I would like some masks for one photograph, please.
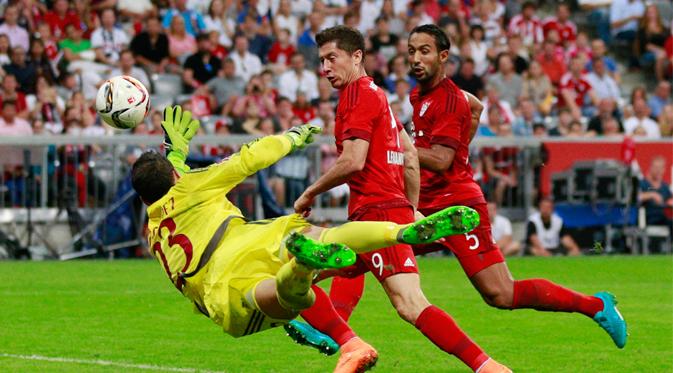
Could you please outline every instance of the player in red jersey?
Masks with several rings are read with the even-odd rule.
[[[295,212],[307,213],[316,196],[344,183],[348,183],[351,193],[348,210],[350,220],[390,220],[401,224],[413,222],[419,187],[419,173],[416,152],[411,140],[394,116],[384,93],[365,72],[363,65],[364,39],[358,31],[344,26],[338,26],[321,31],[316,36],[322,69],[332,86],[340,90],[340,95],[336,118],[335,135],[339,157],[335,165],[306,190],[294,204]],[[509,370],[493,360],[461,330],[450,316],[436,306],[431,305],[422,292],[417,267],[412,248],[408,245],[397,245],[359,256],[354,273],[371,271],[381,283],[392,304],[403,319],[415,326],[437,346],[459,358],[474,371],[489,372],[508,372]],[[335,312],[327,297],[318,296],[313,307],[301,313],[302,317],[317,329],[329,335],[341,345],[342,354],[336,371],[361,371],[376,358],[376,351],[355,336]],[[359,351],[365,352],[360,359]]]
[[[413,119],[415,140],[421,169],[421,189],[418,209],[421,213],[428,214],[447,206],[458,204],[472,207],[480,213],[480,226],[470,233],[445,238],[440,245],[434,243],[435,249],[449,249],[456,255],[467,276],[489,305],[503,309],[530,308],[543,311],[578,312],[592,318],[608,332],[617,346],[622,349],[626,342],[626,324],[616,308],[614,297],[609,293],[601,292],[593,296],[581,294],[543,279],[513,280],[502,255],[491,235],[491,227],[483,194],[474,179],[468,159],[468,146],[475,132],[481,110],[477,99],[461,91],[450,79],[445,77],[442,67],[448,57],[450,45],[448,39],[441,29],[434,25],[422,25],[412,30],[409,39],[409,60],[412,73],[420,84],[411,92],[410,99],[414,109]],[[347,290],[339,289],[340,300],[346,299]],[[350,298],[355,300],[360,295],[356,294]]]

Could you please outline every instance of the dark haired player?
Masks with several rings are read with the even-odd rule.
[[[388,220],[401,224],[413,223],[418,194],[419,176],[417,155],[411,140],[392,113],[384,93],[365,72],[363,64],[364,40],[360,32],[344,26],[336,26],[322,31],[316,35],[322,69],[332,86],[341,91],[336,115],[335,136],[339,157],[335,165],[306,190],[294,204],[295,212],[307,214],[316,196],[344,183],[348,183],[351,193],[348,209],[350,220]],[[492,359],[462,331],[450,316],[436,306],[430,304],[421,290],[417,266],[411,245],[399,244],[360,256],[353,273],[370,271],[380,281],[392,304],[403,319],[415,326],[439,348],[459,358],[474,371],[489,372],[505,372],[509,370]],[[329,299],[318,296],[315,305],[300,315],[314,327],[331,336],[341,347],[341,356],[335,372],[357,372],[365,370],[377,360],[376,351],[356,337],[335,312]]]
[[[485,200],[479,185],[474,181],[471,167],[468,160],[468,146],[475,133],[481,111],[481,105],[476,98],[460,90],[444,73],[443,67],[449,55],[450,43],[443,31],[435,25],[428,24],[416,27],[410,34],[408,44],[408,57],[411,73],[419,83],[409,96],[414,109],[413,117],[415,145],[417,149],[421,171],[421,186],[418,210],[424,214],[430,214],[450,205],[467,205],[480,213],[480,226],[467,234],[453,236],[427,247],[418,248],[424,252],[447,248],[456,255],[467,276],[489,305],[503,309],[531,308],[542,311],[578,312],[594,319],[611,337],[618,348],[623,348],[627,340],[626,324],[616,307],[614,296],[606,292],[600,292],[593,296],[585,295],[560,286],[545,279],[513,280],[502,255],[493,238]],[[348,289],[335,289],[342,304],[348,304],[347,295]],[[351,294],[351,299],[358,299],[360,294]],[[347,316],[349,310],[340,310]]]

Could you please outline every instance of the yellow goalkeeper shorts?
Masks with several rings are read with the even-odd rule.
[[[287,253],[281,249],[282,240],[293,231],[301,230],[310,224],[297,213],[279,218],[248,222],[244,224],[236,224],[229,228],[207,265],[202,271],[207,272],[200,276],[203,293],[203,304],[207,309],[211,319],[222,327],[224,331],[235,337],[244,336],[283,324],[286,320],[271,320],[245,298],[261,281],[274,278],[281,266],[289,260]]]

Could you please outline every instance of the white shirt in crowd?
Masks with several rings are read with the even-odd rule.
[[[639,120],[636,116],[632,116],[624,121],[624,126],[625,134],[630,135],[634,132],[637,128],[642,127],[647,133],[645,137],[655,139],[661,138],[660,130],[658,125],[655,121],[648,117]]]
[[[644,4],[639,0],[613,0],[610,7],[610,24],[614,23],[632,16],[642,17],[645,10]],[[611,32],[613,36],[620,32],[627,31],[636,31],[638,28],[638,20],[631,20],[620,27],[612,28],[611,26]]]
[[[555,213],[552,214],[551,219],[551,223],[548,228],[545,227],[539,212],[538,212],[530,216],[529,220],[535,227],[536,232],[535,232],[543,247],[548,250],[553,250],[560,247],[561,236],[561,232],[563,225],[563,221],[561,217]]]
[[[494,241],[499,241],[501,238],[512,235],[512,227],[511,223],[509,219],[501,215],[496,215],[494,220],[491,222],[492,234]]]
[[[233,60],[235,67],[235,75],[242,78],[246,82],[248,82],[251,76],[261,73],[262,69],[262,65],[260,59],[255,55],[251,53],[246,51],[244,56],[241,56],[238,52],[234,52],[228,56]]]
[[[299,76],[295,71],[291,69],[281,74],[278,84],[280,95],[289,98],[293,103],[296,99],[296,95],[298,91],[304,92],[308,100],[312,100],[318,98],[319,94],[318,89],[318,80],[316,74],[308,70],[303,70]]]
[[[599,99],[603,99],[610,98],[608,99],[618,100],[621,96],[619,88],[616,82],[610,75],[606,73],[602,76],[600,76],[594,72],[590,72],[586,77],[592,88],[596,94]]]
[[[101,48],[104,54],[113,62],[117,62],[119,58],[119,54],[129,43],[128,37],[124,31],[118,28],[114,28],[111,30],[107,30],[99,26],[91,35],[91,45],[93,49]]]

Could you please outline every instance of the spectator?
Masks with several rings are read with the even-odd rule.
[[[4,65],[3,67],[6,73],[15,76],[19,85],[21,90],[26,93],[34,93],[34,87],[36,79],[36,69],[34,65],[26,63],[26,50],[19,46],[13,47],[12,48],[10,60],[11,60],[10,64]]]
[[[544,138],[548,136],[547,126],[543,123],[535,123],[533,126],[533,136],[539,138]]]
[[[53,4],[53,9],[45,14],[45,23],[49,25],[50,31],[56,40],[60,40],[66,36],[66,26],[70,24],[79,28],[81,23],[80,19],[74,10],[69,9],[69,0],[55,0]]]
[[[276,117],[280,131],[284,131],[290,129],[292,126],[292,122],[295,117],[293,110],[293,104],[287,97],[280,96],[277,101],[277,108]]]
[[[221,68],[221,63],[220,59],[211,55],[212,46],[208,34],[199,34],[197,38],[198,49],[196,53],[188,57],[184,65],[183,78],[183,82],[186,92],[190,93],[195,89],[206,83],[217,75]]]
[[[474,71],[476,75],[480,77],[484,76],[489,68],[488,51],[488,46],[485,40],[484,28],[480,25],[474,25],[470,27],[469,37],[466,44],[469,49],[471,58],[474,62]]]
[[[542,22],[545,39],[551,30],[555,30],[559,35],[561,44],[566,47],[575,41],[577,34],[577,27],[570,19],[571,14],[569,4],[565,3],[559,3],[557,6],[556,15],[548,17]]]
[[[559,87],[559,107],[569,107],[574,118],[578,119],[584,116],[591,117],[599,100],[583,72],[584,65],[579,57],[575,57],[571,60],[570,69],[561,79]]]
[[[129,19],[133,22],[139,22],[150,17],[153,17],[156,12],[154,6],[150,0],[112,0],[112,7],[116,1],[116,6],[120,16],[124,19]],[[88,2],[81,1],[76,3],[82,3],[87,4]]]
[[[536,10],[536,5],[530,1],[526,1],[522,6],[522,13],[516,15],[510,20],[508,28],[508,33],[510,36],[515,35],[520,35],[523,43],[527,48],[532,48],[536,44],[541,43],[544,39],[542,26],[540,21],[535,14]]]
[[[127,48],[129,41],[128,37],[123,30],[115,26],[116,18],[114,9],[109,8],[102,11],[101,16],[101,26],[94,31],[91,36],[91,45],[94,49],[96,54],[96,61],[109,65],[113,65],[118,62],[121,51]]]
[[[521,74],[528,70],[529,64],[529,57],[528,50],[523,47],[521,37],[518,35],[511,35],[507,41],[507,50],[506,52],[510,57],[514,65],[514,69],[517,74]]]
[[[482,159],[484,170],[485,181],[488,183],[486,189],[493,197],[496,203],[501,206],[505,200],[505,194],[507,193],[508,197],[512,197],[512,189],[518,187],[518,148],[506,146],[493,148],[491,147],[483,148],[482,153]],[[511,125],[501,121],[498,125],[496,135],[501,138],[513,137]],[[508,202],[513,202],[510,198]]]
[[[673,104],[667,104],[662,110],[658,118],[658,123],[660,131],[662,137],[673,137]]]
[[[0,102],[9,101],[13,101],[16,114],[17,117],[24,119],[28,119],[29,112],[25,93],[20,90],[18,84],[16,77],[10,74],[3,77],[0,93]]]
[[[150,73],[164,73],[169,63],[170,52],[169,51],[169,40],[161,27],[161,22],[159,18],[155,17],[149,17],[146,21],[145,30],[134,37],[130,44],[130,48],[133,53],[138,64],[144,68]]]
[[[406,0],[384,0],[381,10],[381,16],[386,17],[388,21],[389,25],[390,32],[395,35],[402,35],[404,31],[404,18],[406,18],[407,13],[407,4]]]
[[[664,47],[667,39],[671,34],[671,31],[666,29],[663,23],[656,4],[651,4],[646,7],[645,14],[639,22],[638,33],[636,40],[636,50],[638,54],[640,66],[646,68],[654,67],[654,70],[657,80],[664,80],[664,70],[666,59],[666,52]]]
[[[205,31],[217,31],[219,34],[219,43],[229,49],[233,44],[233,39],[236,27],[235,20],[227,15],[228,10],[225,4],[224,0],[212,0],[208,7],[207,14],[204,18]]]
[[[532,60],[528,72],[525,74],[522,89],[522,97],[531,100],[540,114],[544,116],[549,115],[551,111],[554,99],[553,88],[550,80],[547,75],[545,75],[539,62]]]
[[[477,135],[485,137],[496,137],[501,123],[503,123],[502,114],[500,109],[496,106],[491,106],[483,110],[487,113],[485,119],[480,119],[480,124],[477,130]],[[482,115],[483,118],[483,112]]]
[[[11,46],[20,46],[25,50],[29,50],[29,35],[25,28],[17,24],[19,13],[17,6],[9,6],[5,8],[4,17],[4,23],[0,27],[0,34],[4,34],[8,36]]]
[[[73,9],[75,13],[81,21],[79,25],[78,25],[83,32],[83,36],[87,39],[90,39],[92,33],[96,27],[100,25],[100,19],[98,11],[94,11],[92,5],[90,1],[77,1],[73,4],[75,9]],[[115,4],[98,9],[104,10],[107,8],[112,8]],[[108,0],[101,2],[99,2],[95,5],[102,4]]]
[[[666,159],[662,156],[656,156],[651,161],[648,173],[645,178],[640,181],[638,199],[641,205],[645,207],[646,217],[646,223],[649,225],[663,225],[668,226],[671,230],[673,235],[673,222],[670,217],[665,214],[665,209],[673,207],[673,195],[670,188],[663,180],[666,168]]]
[[[33,39],[30,44],[30,48],[28,58],[28,63],[34,66],[37,74],[43,76],[48,80],[50,84],[55,84],[57,80],[55,71],[48,57],[45,49],[43,39]]]
[[[529,99],[521,99],[519,105],[519,109],[520,115],[517,116],[513,123],[512,128],[513,134],[516,136],[528,136],[532,135],[533,124],[544,121],[537,111],[535,103]]]
[[[537,55],[536,60],[540,65],[542,70],[554,86],[558,86],[564,74],[566,73],[567,67],[563,56],[556,53],[556,46],[552,40],[546,40],[543,44],[543,50]]]
[[[371,37],[372,49],[375,52],[381,55],[387,61],[391,59],[396,53],[396,46],[399,40],[398,36],[390,32],[388,18],[384,16],[380,16],[376,21],[376,33]]]
[[[624,41],[629,43],[629,45],[636,39],[636,35],[638,28],[638,22],[643,15],[645,10],[644,5],[641,0],[613,0],[610,6],[610,24],[612,37],[615,39]]]
[[[410,88],[409,84],[406,80],[402,79],[398,79],[396,83],[395,89],[393,93],[388,96],[388,101],[391,102],[397,101],[400,102],[400,107],[401,111],[399,116],[397,118],[400,122],[404,123],[408,123],[412,120],[413,112],[413,107],[410,102],[409,97]]]
[[[296,99],[293,104],[293,112],[296,118],[300,119],[302,123],[306,123],[315,118],[316,113],[315,108],[311,106],[310,102],[307,98],[305,93],[299,90],[297,93]]]
[[[311,70],[314,70],[318,68],[320,64],[318,57],[318,49],[315,40],[315,35],[324,27],[322,26],[324,18],[323,14],[318,12],[313,12],[309,14],[308,19],[309,26],[299,37],[297,43],[297,48],[300,53],[303,54],[305,59],[307,68]]]
[[[229,115],[235,101],[244,94],[245,83],[241,77],[235,75],[235,64],[231,58],[226,58],[222,64],[222,68],[219,75],[209,81],[201,87],[200,94],[210,94],[211,100],[211,107],[216,108],[215,111],[223,115]]]
[[[62,113],[66,103],[58,96],[56,88],[52,86],[44,76],[38,76],[36,83],[36,94],[27,96],[27,100],[28,108],[31,112],[30,117],[35,120],[39,120],[45,123],[47,127],[52,128],[58,125],[62,122]]]
[[[301,53],[294,53],[291,58],[291,69],[280,75],[278,83],[279,91],[279,95],[286,97],[292,101],[296,101],[297,95],[299,92],[303,92],[310,101],[318,98],[318,80],[316,75],[311,71],[306,70],[304,58]]]
[[[186,59],[186,58],[197,51],[197,43],[195,38],[186,31],[184,20],[182,17],[173,17],[170,26],[168,33],[169,47],[169,53],[171,58],[175,60],[181,65]]]
[[[278,10],[273,18],[273,25],[274,33],[278,36],[283,29],[289,30],[290,36],[290,42],[294,45],[297,41],[299,34],[299,20],[291,11],[291,5],[290,0],[280,0],[279,3]]]
[[[660,138],[661,134],[657,123],[649,117],[650,110],[646,102],[643,98],[636,98],[633,105],[634,116],[631,117],[625,120],[624,125],[625,133],[628,135],[634,134],[639,135],[641,134],[647,138],[656,139]]]
[[[120,55],[119,62],[119,67],[112,70],[110,74],[110,77],[121,75],[126,75],[131,76],[135,78],[142,83],[145,87],[150,87],[150,81],[147,75],[143,69],[135,66],[135,59],[133,53],[128,49],[122,51]]]
[[[262,63],[266,64],[266,59],[269,53],[272,42],[271,38],[268,36],[271,32],[268,22],[263,22],[261,25],[256,22],[255,18],[252,14],[248,14],[245,18],[243,23],[239,25],[239,32],[246,36],[248,38],[249,44],[248,51],[259,57]]]
[[[458,73],[451,78],[457,86],[466,91],[478,97],[482,97],[484,94],[484,84],[482,79],[475,74],[475,64],[473,58],[467,57],[461,65]]]
[[[1,105],[0,126],[0,136],[21,136],[32,135],[33,131],[31,125],[24,119],[17,117],[16,104],[13,100],[3,100]],[[18,150],[12,151],[8,149],[4,149],[2,159],[2,164],[7,165],[13,165],[17,166],[23,164],[23,160],[22,151]]]
[[[497,72],[498,73],[488,76],[487,86],[496,88],[500,94],[500,98],[508,103],[512,107],[516,107],[518,99],[522,94],[523,81],[520,75],[516,73],[511,57],[507,54],[501,53],[496,60]]]
[[[287,29],[282,29],[278,31],[276,40],[271,47],[269,51],[268,60],[272,65],[272,68],[278,75],[284,72],[290,64],[291,57],[295,54],[296,50],[293,44],[290,43],[290,31]]]
[[[319,95],[318,99],[313,101],[311,105],[317,106],[318,102],[323,101],[328,101],[332,103],[336,108],[337,100],[337,93],[335,89],[333,89],[331,85],[327,79],[323,77],[320,77],[318,83],[318,95]]]
[[[569,133],[571,124],[574,118],[569,108],[561,108],[559,112],[557,120],[557,125],[549,130],[549,136],[567,136]]]
[[[610,5],[613,0],[579,0],[578,4],[583,11],[589,12],[587,19],[590,25],[595,26],[595,30],[601,40],[608,44],[611,38],[610,31]]]
[[[9,57],[11,53],[11,48],[9,40],[9,37],[5,34],[0,34],[0,66],[8,64],[11,62],[10,57]]]
[[[95,57],[95,53],[91,47],[91,43],[87,40],[82,38],[82,32],[77,25],[69,25],[65,27],[69,38],[63,40],[59,43],[64,53],[65,66],[67,66],[67,71],[71,73],[76,73],[79,79],[77,88],[83,91],[87,99],[95,99],[98,87],[101,83],[103,78],[109,74],[111,66],[106,65],[94,62]]]
[[[206,30],[206,26],[202,14],[195,10],[191,10],[187,8],[187,0],[174,0],[175,7],[168,10],[165,14],[162,23],[164,29],[168,29],[173,23],[173,18],[180,16],[183,20],[183,24],[187,33],[193,37]]]
[[[487,117],[491,106],[498,109],[500,117],[503,122],[510,123],[514,122],[515,116],[510,105],[507,101],[500,99],[499,89],[495,86],[487,86],[487,93],[486,97],[482,102],[484,107],[480,119],[480,123],[487,123]]]
[[[606,126],[611,127],[613,123],[607,124],[605,123],[612,119],[617,121],[617,133],[623,133],[623,129],[616,116],[617,110],[617,106],[615,101],[611,99],[603,99],[599,102],[597,114],[589,120],[587,131],[587,136],[599,136],[604,135],[604,129]]]
[[[512,226],[510,221],[507,217],[497,214],[497,204],[490,200],[487,205],[489,217],[491,224],[491,232],[493,239],[504,255],[508,256],[519,254],[521,247],[520,243],[512,239]]]
[[[604,60],[600,57],[594,56],[592,60],[593,71],[586,76],[587,81],[592,88],[598,100],[607,99],[618,101],[621,97],[621,93],[618,84],[608,73],[607,69],[606,69]]]
[[[607,138],[612,137],[623,137],[623,131],[621,127],[621,123],[615,117],[610,117],[601,123],[602,132],[602,136]]]
[[[567,255],[581,255],[580,249],[570,234],[564,227],[563,219],[554,212],[554,205],[551,199],[545,198],[540,201],[538,206],[539,211],[531,215],[528,220],[527,231],[527,240],[531,253],[536,256],[549,256],[561,253],[563,249]]]
[[[654,117],[659,117],[664,106],[668,105],[672,103],[671,98],[671,89],[672,87],[670,82],[665,80],[661,80],[657,85],[653,93],[648,100],[648,105],[651,110],[651,115]]]
[[[387,85],[385,79],[385,70],[383,69],[377,54],[371,50],[367,50],[364,55],[364,69],[368,76],[372,77],[373,81],[377,86],[384,87]],[[393,91],[394,89],[394,83],[393,85]]]
[[[573,120],[570,124],[569,130],[566,136],[569,137],[584,137],[585,133],[581,122],[577,120]]]
[[[484,31],[484,41],[490,44],[494,43],[499,37],[503,36],[503,23],[504,7],[498,1],[480,1],[474,10],[474,14],[470,20],[470,24],[474,26],[479,25]]]
[[[235,117],[241,117],[243,116],[251,101],[255,103],[259,110],[259,116],[263,118],[276,114],[276,108],[273,95],[269,92],[265,92],[264,87],[264,83],[259,75],[251,77],[246,87],[245,94],[237,99],[232,110],[232,115]]]
[[[416,83],[415,79],[414,79],[408,75],[409,68],[405,55],[399,54],[392,58],[388,63],[388,67],[389,73],[385,79],[385,83],[384,87],[390,92],[394,92],[396,83],[398,79],[404,79],[408,81],[411,88],[415,87]],[[370,57],[370,63],[374,61]]]
[[[618,85],[621,81],[621,77],[618,69],[618,65],[616,61],[612,58],[606,55],[607,50],[604,41],[600,39],[594,39],[591,43],[591,50],[589,55],[590,57],[587,63],[586,67],[587,71],[593,71],[593,58],[600,58],[604,62],[604,66],[608,73],[614,80]]]
[[[325,135],[324,131],[327,126],[332,125],[335,118],[334,108],[333,104],[329,101],[320,101],[317,106],[317,116],[310,121],[309,120],[309,124],[315,125],[323,128],[323,136]]]
[[[234,63],[236,75],[240,77],[245,81],[249,81],[252,76],[261,73],[262,69],[260,58],[248,51],[248,39],[243,35],[237,35],[234,40],[235,49],[230,56]]]
[[[216,57],[220,59],[221,61],[227,56],[229,52],[224,46],[219,43],[219,35],[218,31],[213,30],[207,32],[210,41],[211,47],[211,55]]]

